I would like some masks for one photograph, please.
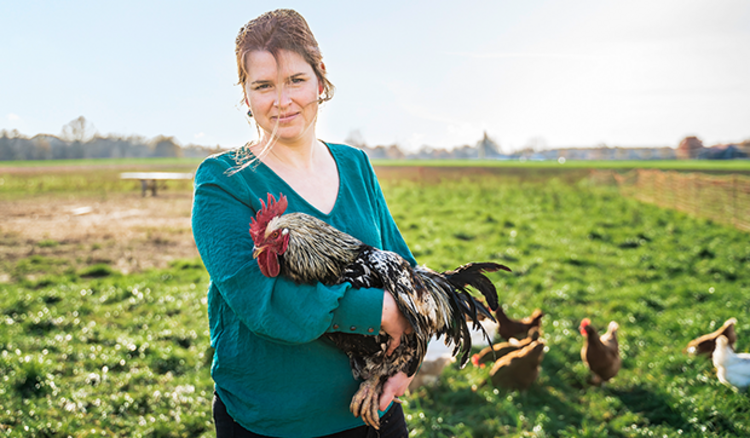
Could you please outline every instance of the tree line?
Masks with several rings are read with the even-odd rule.
[[[198,145],[181,146],[171,137],[161,135],[151,139],[140,136],[120,136],[112,134],[105,136],[96,133],[93,126],[82,116],[64,125],[60,135],[40,134],[30,138],[21,134],[16,130],[0,130],[0,161],[29,160],[79,159],[98,158],[140,158],[173,157],[201,158],[220,151],[219,147],[212,148]]]

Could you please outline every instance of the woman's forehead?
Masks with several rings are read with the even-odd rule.
[[[255,51],[249,52],[246,61],[246,68],[250,81],[256,80],[270,75],[277,76],[280,74],[285,77],[301,73],[310,73],[312,68],[303,57],[295,52],[286,50],[279,50],[275,57],[270,51]]]

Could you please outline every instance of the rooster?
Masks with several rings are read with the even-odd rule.
[[[398,254],[374,248],[312,216],[301,213],[284,214],[287,206],[286,196],[281,195],[278,201],[269,193],[267,205],[261,198],[262,207],[251,221],[250,232],[255,246],[253,254],[257,260],[262,274],[268,277],[284,276],[299,284],[320,282],[329,285],[349,282],[354,288],[383,288],[392,295],[399,309],[412,326],[412,333],[403,337],[401,342],[391,355],[386,354],[389,337],[382,329],[378,335],[370,336],[337,332],[325,334],[349,357],[354,378],[363,380],[350,405],[352,413],[374,428],[379,429],[378,405],[383,386],[387,379],[401,371],[410,376],[416,372],[426,353],[428,341],[432,335],[438,338],[444,335],[446,345],[454,345],[453,356],[463,353],[460,365],[465,366],[471,347],[471,335],[467,318],[477,322],[479,313],[492,319],[491,313],[476,299],[468,293],[466,286],[472,286],[482,293],[491,309],[496,309],[498,304],[496,289],[492,283],[483,273],[510,269],[497,263],[471,263],[450,271],[439,273],[423,266],[413,267]]]
[[[607,332],[603,335],[599,336],[596,330],[591,324],[589,318],[584,318],[581,323],[579,328],[580,332],[585,338],[584,344],[581,350],[581,358],[594,374],[594,383],[597,384],[608,381],[618,373],[621,366],[621,361],[617,336],[618,324],[613,321],[609,323]]]

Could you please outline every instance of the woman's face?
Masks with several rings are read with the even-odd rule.
[[[315,124],[318,107],[317,101],[320,93],[319,82],[311,66],[297,53],[281,49],[278,55],[278,60],[268,51],[254,51],[249,53],[247,59],[247,80],[245,84],[245,94],[254,118],[265,134],[270,136],[274,131],[277,141],[290,144],[309,137],[315,140]]]

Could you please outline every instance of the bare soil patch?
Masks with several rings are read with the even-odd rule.
[[[192,198],[191,193],[165,193],[155,197],[141,197],[139,193],[116,193],[98,197],[51,196],[26,198],[22,200],[0,201],[0,282],[8,280],[10,271],[17,261],[35,255],[65,260],[76,269],[99,263],[104,263],[124,273],[166,267],[171,260],[198,257],[191,230],[190,217]]]

